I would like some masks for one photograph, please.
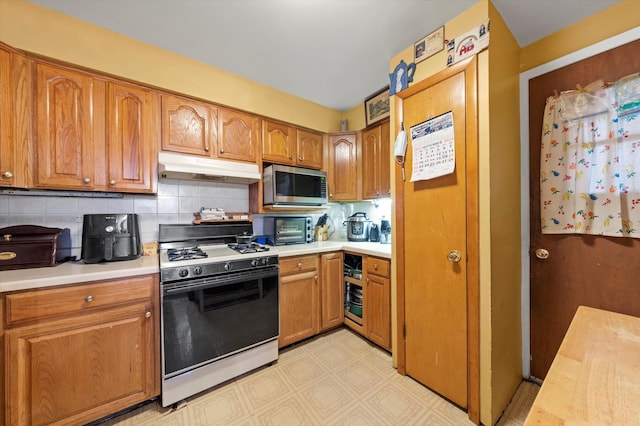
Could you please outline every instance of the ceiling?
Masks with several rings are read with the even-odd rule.
[[[30,0],[46,7],[216,67],[316,103],[345,112],[389,84],[389,60],[477,2],[478,0],[148,0]],[[525,46],[616,3],[621,0],[492,0],[521,47]],[[445,29],[445,39],[459,34],[447,34]]]

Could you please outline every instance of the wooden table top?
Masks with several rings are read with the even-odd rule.
[[[570,424],[611,425],[640,425],[640,318],[582,306],[577,311],[566,334],[540,390],[525,421],[525,425],[553,425]]]

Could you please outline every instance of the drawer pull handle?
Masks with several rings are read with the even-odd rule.
[[[89,303],[93,301],[93,296],[89,295],[87,296],[86,296],[85,300],[88,304]]]
[[[151,316],[151,312],[149,311],[148,310],[145,314],[145,318],[150,318]]]
[[[17,254],[14,252],[0,252],[0,260],[4,261],[9,260],[16,258]]]

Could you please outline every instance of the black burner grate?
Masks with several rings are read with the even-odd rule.
[[[233,243],[228,244],[228,247],[239,253],[243,254],[261,252],[269,251],[269,247],[253,242],[247,244]]]
[[[168,249],[167,252],[169,261],[179,261],[186,260],[208,258],[208,254],[198,247],[190,247],[192,248]]]

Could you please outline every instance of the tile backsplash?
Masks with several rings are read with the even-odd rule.
[[[82,239],[83,214],[104,213],[134,213],[138,215],[143,243],[158,241],[158,224],[192,223],[193,213],[199,211],[202,207],[211,208],[217,207],[229,212],[248,212],[248,185],[214,183],[165,179],[159,181],[157,195],[138,195],[126,194],[121,198],[94,198],[59,196],[54,194],[47,196],[0,195],[0,228],[17,225],[36,225],[59,228],[69,228],[73,247],[72,254],[79,257]]]
[[[156,195],[138,195],[126,194],[121,198],[103,198],[59,196],[54,194],[46,196],[0,195],[0,228],[17,225],[37,225],[49,227],[70,229],[72,248],[72,255],[79,257],[82,243],[83,214],[108,213],[134,213],[138,215],[143,243],[158,241],[158,224],[192,223],[193,214],[203,208],[221,208],[228,212],[249,212],[248,200],[249,196],[248,185],[215,183],[181,180],[163,179],[158,182],[158,191]],[[374,202],[366,201],[354,203],[331,203],[326,210],[329,217],[331,240],[347,240],[346,227],[342,223],[354,213],[364,211],[374,223],[380,223],[382,217],[391,218],[391,202],[388,198]],[[314,225],[321,214],[311,214]],[[259,226],[261,220],[259,216],[254,216]]]

